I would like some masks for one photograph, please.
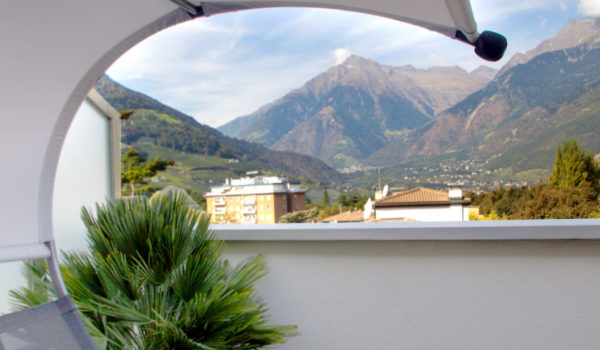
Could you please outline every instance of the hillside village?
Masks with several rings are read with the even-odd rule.
[[[408,188],[423,186],[430,186],[435,188],[450,187],[456,187],[465,188],[474,191],[486,191],[493,188],[500,187],[526,186],[532,181],[509,179],[511,178],[502,178],[503,168],[499,168],[491,170],[487,167],[488,161],[473,160],[443,161],[435,165],[413,166],[397,167],[397,173],[401,174],[399,179],[394,180],[394,186]]]

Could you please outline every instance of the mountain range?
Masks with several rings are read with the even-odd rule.
[[[422,70],[410,66],[390,67],[355,56],[319,75],[298,89],[248,115],[236,119],[219,128],[225,134],[258,142],[272,149],[292,151],[318,157],[334,167],[341,168],[354,164],[378,166],[395,166],[412,160],[430,157],[459,156],[487,160],[490,167],[507,167],[516,173],[533,169],[549,170],[557,146],[565,139],[577,139],[585,149],[600,152],[600,64],[600,18],[584,18],[571,21],[554,37],[542,42],[534,49],[514,56],[498,71],[482,67],[469,73],[457,67],[438,67]]]
[[[350,56],[343,64],[337,65],[306,83],[302,88],[292,91],[280,99],[261,108],[252,114],[238,118],[218,129],[230,136],[258,142],[272,149],[297,152],[320,158],[335,167],[341,168],[355,164],[390,142],[433,120],[439,112],[455,104],[490,81],[497,71],[484,67],[469,73],[458,67],[435,67],[425,70],[417,69],[413,66],[389,67],[358,56]]]
[[[392,142],[371,155],[365,161],[371,164],[399,164],[411,158],[420,158],[462,152],[473,158],[490,159],[492,167],[510,167],[517,171],[551,168],[555,149],[562,141],[575,138],[586,148],[596,152],[600,152],[600,141],[597,136],[600,130],[600,26],[600,18],[571,21],[556,37],[545,41],[526,54],[515,56],[486,87],[478,91],[444,112],[432,123],[399,141]],[[571,47],[567,38],[575,33],[586,33],[570,37]],[[515,60],[525,62],[515,64]]]
[[[263,170],[284,175],[300,176],[328,184],[341,184],[341,175],[322,161],[312,157],[296,153],[271,150],[259,144],[225,136],[216,129],[198,123],[195,119],[148,96],[125,87],[107,76],[103,76],[96,84],[96,89],[116,110],[132,109],[136,112],[122,124],[122,141],[125,145],[139,148],[153,157],[160,155],[186,154],[190,156],[204,157],[201,162],[194,161],[211,169],[211,164],[218,164],[217,168],[241,176],[245,170]],[[202,169],[197,165],[196,169],[184,169],[185,177],[192,177],[191,171]],[[202,183],[200,188],[206,189],[209,183]]]

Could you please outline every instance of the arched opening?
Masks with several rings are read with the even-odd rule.
[[[144,25],[139,29],[125,38],[103,55],[85,74],[69,97],[60,114],[59,119],[55,126],[45,158],[41,175],[43,180],[40,187],[40,226],[42,231],[41,235],[51,237],[53,233],[49,230],[51,219],[46,209],[51,201],[52,186],[58,155],[56,150],[60,149],[66,130],[79,103],[91,84],[116,58],[139,41],[159,31],[196,16],[210,15],[254,8],[267,7],[284,7],[297,5],[313,7],[334,8],[374,14],[419,25],[458,39],[477,46],[476,40],[478,35],[468,2],[458,2],[454,4],[444,4],[433,10],[430,5],[420,4],[419,6],[409,5],[380,3],[368,4],[324,3],[316,1],[308,4],[291,2],[267,4],[238,5],[206,3],[194,10],[184,4],[185,11],[180,9],[173,11],[150,23]]]
[[[7,189],[6,198],[15,199],[3,201],[0,208],[6,220],[7,246],[40,247],[44,242],[53,241],[52,222],[52,204],[54,180],[60,151],[68,128],[77,109],[96,80],[119,56],[136,43],[158,31],[190,19],[190,14],[167,1],[153,3],[151,6],[113,1],[100,4],[73,4],[59,3],[33,9],[22,3],[7,4],[3,9],[2,31],[6,49],[2,57],[3,93],[2,105],[6,115],[23,115],[20,119],[8,120],[1,133],[2,146],[7,149],[16,148],[21,150],[20,154],[10,154],[5,161],[21,165],[20,172],[6,174],[6,182],[19,184]],[[309,6],[340,8],[377,14],[428,26],[429,22],[401,15],[402,9],[383,3],[366,4],[337,2],[330,4],[315,3]],[[442,1],[442,23],[454,22],[456,13],[450,14]],[[433,25],[434,29],[453,37],[457,31],[446,25]],[[212,14],[226,10],[239,10],[239,6],[225,7],[213,6]],[[466,35],[474,36],[471,24],[467,23]],[[274,3],[274,6],[288,6],[296,3]],[[36,251],[35,256],[45,256],[48,252]],[[458,22],[469,21],[470,17],[459,17]],[[463,8],[467,1],[458,6],[470,13],[470,8]],[[431,10],[419,7],[421,12]],[[19,16],[25,12],[29,16]]]

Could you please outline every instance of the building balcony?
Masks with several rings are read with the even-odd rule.
[[[217,215],[222,215],[226,214],[226,208],[222,207],[224,208],[215,208],[214,213]]]
[[[243,198],[242,200],[242,204],[250,204],[254,205],[256,202],[256,198],[254,197],[250,197],[252,198]]]
[[[245,214],[255,214],[256,212],[256,208],[255,206],[251,206],[247,205],[242,207],[242,213]]]
[[[227,203],[226,202],[224,198],[215,198],[213,202],[215,204],[213,205],[223,206]]]

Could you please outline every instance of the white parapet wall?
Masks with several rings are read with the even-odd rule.
[[[400,349],[502,349],[596,349],[600,343],[600,276],[600,240],[492,240],[451,240],[408,240],[400,233],[398,239],[370,240],[355,236],[350,240],[337,238],[321,241],[281,235],[281,239],[254,240],[246,241],[228,231],[221,234],[234,239],[227,242],[226,256],[232,263],[260,253],[265,254],[270,273],[258,283],[257,292],[268,304],[273,320],[280,324],[296,324],[300,335],[275,348],[288,350],[323,349],[331,350]]]

